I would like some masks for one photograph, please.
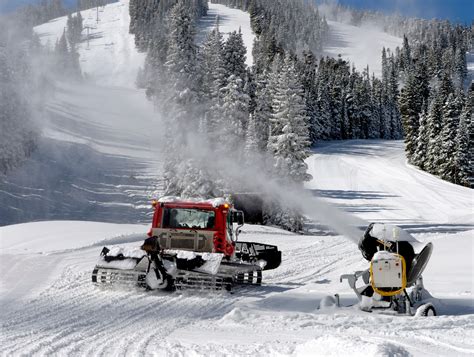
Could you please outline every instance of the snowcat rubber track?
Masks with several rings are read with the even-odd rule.
[[[95,268],[92,273],[92,282],[100,285],[111,286],[117,285],[121,286],[125,285],[129,286],[129,285],[141,287],[146,288],[146,273],[138,271],[128,270],[124,270],[101,268]]]
[[[179,272],[175,280],[174,284],[177,290],[199,290],[216,291],[225,290],[230,291],[233,285],[233,281],[231,276],[223,275],[211,275],[202,273],[194,272]]]
[[[174,282],[176,289],[181,290],[197,290],[220,291],[222,290],[231,291],[235,288],[241,286],[247,286],[251,285],[260,286],[262,281],[262,271],[254,271],[252,272],[239,273],[233,276],[224,274],[212,275],[195,272],[180,272]]]

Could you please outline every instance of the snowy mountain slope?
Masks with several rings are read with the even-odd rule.
[[[161,185],[159,174],[161,167],[159,118],[142,90],[137,90],[134,84],[137,71],[143,64],[146,55],[136,52],[133,36],[129,34],[128,0],[100,7],[98,24],[95,11],[91,10],[82,11],[85,26],[91,26],[89,45],[85,34],[78,48],[82,68],[87,77],[83,83],[67,84],[58,82],[54,95],[49,97],[41,126],[43,130],[37,149],[32,158],[21,167],[0,180],[0,198],[3,204],[0,208],[0,225],[36,220],[67,219],[98,220],[112,222],[133,223],[147,221],[146,215],[149,211],[149,201],[155,190],[159,190]],[[62,34],[67,18],[62,17],[34,28],[43,42],[53,45]]]
[[[356,302],[348,286],[339,282],[339,275],[365,268],[365,264],[355,245],[349,240],[317,228],[307,235],[297,235],[271,227],[245,225],[240,240],[265,242],[278,245],[283,253],[283,265],[274,271],[264,272],[264,286],[231,294],[169,293],[118,290],[108,291],[93,286],[90,281],[91,270],[103,245],[123,244],[127,246],[138,246],[145,235],[146,226],[126,226],[81,222],[56,222],[34,223],[0,228],[1,255],[0,266],[2,270],[0,304],[9,307],[1,312],[2,332],[0,342],[2,354],[9,355],[25,354],[152,355],[159,351],[161,355],[267,355],[284,356],[325,355],[346,356],[414,355],[427,356],[452,355],[472,355],[474,348],[472,341],[474,325],[472,246],[473,230],[469,202],[472,198],[470,192],[425,175],[395,159],[404,153],[400,142],[342,142],[317,148],[315,155],[308,160],[315,178],[309,186],[360,217],[370,220],[386,220],[403,224],[423,241],[433,240],[435,246],[432,259],[425,272],[425,285],[438,300],[440,317],[421,318],[363,313],[353,306],[336,310],[317,310],[321,297],[339,292],[344,306]],[[449,210],[451,204],[447,198],[425,197],[427,193],[432,196],[442,189],[453,194],[458,210],[448,217],[436,215],[436,209]],[[427,203],[419,218],[413,215],[413,203],[423,200]],[[393,171],[387,171],[380,180],[374,173],[388,162],[392,163]],[[408,185],[403,179],[411,174],[417,178]],[[41,240],[27,235],[28,231],[37,233]]]
[[[397,46],[402,46],[402,39],[388,34],[375,27],[366,26],[358,27],[351,25],[333,21],[328,21],[330,36],[328,43],[324,49],[325,53],[332,57],[337,57],[341,54],[341,58],[347,60],[354,65],[360,72],[369,65],[369,74],[375,73],[376,77],[381,77],[381,65],[382,47],[389,48],[394,51]]]
[[[306,187],[314,191],[314,193],[342,206],[348,211],[356,213],[367,221],[383,221],[397,224],[417,232],[451,232],[471,228],[474,224],[474,190],[443,181],[432,175],[419,170],[407,164],[404,152],[404,145],[402,141],[364,140],[322,143],[318,146],[317,154],[308,159],[309,172],[314,178]]]
[[[82,11],[85,26],[91,26],[89,43],[84,29],[83,41],[78,47],[82,69],[87,76],[85,83],[75,85],[59,83],[55,95],[48,100],[42,137],[37,150],[26,164],[0,181],[0,225],[47,219],[63,219],[98,220],[110,222],[134,223],[148,221],[149,200],[161,188],[160,120],[152,105],[145,97],[144,91],[134,88],[136,73],[143,64],[145,55],[135,49],[133,36],[129,34],[128,0],[124,0],[100,8],[98,24],[95,9]],[[209,15],[199,23],[199,29],[201,38],[215,25],[215,16],[219,14],[221,30],[226,33],[241,29],[248,48],[247,63],[252,63],[251,46],[253,40],[248,13],[215,4],[209,4]],[[53,45],[62,34],[68,18],[62,17],[35,28],[43,43]]]
[[[151,103],[146,100],[143,92],[126,88],[113,88],[84,84],[67,85],[59,83],[55,97],[51,97],[47,105],[43,134],[37,150],[25,164],[0,181],[0,224],[16,223],[34,220],[57,219],[76,219],[131,223],[147,221],[146,215],[149,210],[149,198],[161,185],[159,174],[161,167],[159,119]]]
[[[129,34],[130,17],[128,11],[129,0],[123,0],[99,8],[98,14],[95,8],[82,11],[83,23],[82,43],[79,44],[77,50],[80,56],[80,64],[85,77],[103,86],[114,86],[134,88],[138,69],[144,64],[145,54],[136,50],[133,36]],[[50,21],[34,28],[35,32],[39,35],[42,43],[53,46],[63,33],[67,23],[67,17],[65,16]]]
[[[218,17],[219,29],[222,34],[225,40],[232,31],[241,31],[244,43],[247,49],[246,63],[249,67],[253,65],[253,60],[252,51],[255,35],[252,31],[251,27],[249,14],[240,10],[230,8],[220,4],[208,3],[209,9],[207,15],[201,18],[198,23],[198,30],[197,41],[199,43],[205,40],[208,31],[215,26]]]

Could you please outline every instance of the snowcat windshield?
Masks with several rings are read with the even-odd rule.
[[[165,208],[163,218],[163,228],[180,228],[203,229],[210,229],[214,228],[215,222],[215,212],[211,211],[195,209],[173,208]]]

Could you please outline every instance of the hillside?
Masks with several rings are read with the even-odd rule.
[[[133,35],[129,34],[128,0],[123,0],[100,8],[98,23],[95,9],[82,11],[85,27],[90,26],[90,37],[88,42],[85,29],[78,51],[81,65],[86,81],[74,84],[58,83],[55,96],[51,96],[46,104],[45,121],[42,125],[43,133],[36,151],[27,163],[0,181],[0,198],[4,204],[0,207],[0,225],[48,219],[73,219],[128,223],[147,222],[151,197],[159,196],[162,185],[159,175],[162,165],[160,119],[151,102],[146,99],[144,91],[135,88],[135,79],[139,68],[143,66],[145,55],[136,51]],[[199,23],[200,37],[204,36],[208,30],[214,26],[216,16],[220,14],[220,27],[226,33],[241,29],[247,44],[253,42],[249,18],[245,13],[216,4],[210,4],[210,14]],[[62,17],[34,28],[43,43],[53,46],[62,34],[68,18]],[[247,57],[248,64],[252,61],[251,50],[249,46]]]
[[[327,55],[337,58],[339,56],[354,65],[359,72],[369,66],[369,74],[374,73],[376,77],[381,77],[381,65],[382,47],[395,51],[396,47],[402,46],[402,39],[388,34],[375,27],[367,26],[363,26],[359,27],[334,21],[328,21],[330,36],[328,43],[325,47],[324,50]]]

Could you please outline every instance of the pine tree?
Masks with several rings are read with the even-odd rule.
[[[457,174],[457,170],[455,162],[456,144],[456,138],[459,122],[459,118],[462,106],[462,99],[459,92],[456,94],[450,94],[443,108],[443,116],[444,120],[443,124],[443,128],[440,134],[440,138],[442,143],[439,156],[440,158],[440,162],[439,173],[441,178],[449,181],[454,182]]]
[[[224,45],[223,51],[224,65],[226,76],[227,78],[233,75],[240,78],[240,79],[244,80],[246,75],[246,63],[245,65],[246,55],[247,51],[243,41],[243,37],[240,28],[238,32],[235,31],[230,34],[227,40]],[[242,81],[242,85],[244,84]]]
[[[418,87],[417,79],[413,72],[408,75],[407,83],[400,96],[400,110],[405,136],[405,148],[409,162],[414,163],[413,156],[417,146],[418,130],[422,105],[421,101],[422,99],[418,94]]]
[[[268,142],[270,120],[272,115],[272,95],[269,86],[269,75],[266,71],[256,77],[255,103],[255,107],[253,113],[253,119],[255,123],[256,138],[258,141],[258,148],[259,152],[265,152],[267,148]]]
[[[241,153],[241,146],[245,141],[245,129],[247,125],[249,114],[249,98],[243,89],[242,79],[236,76],[232,75],[228,78],[228,83],[222,90],[223,101],[220,114],[223,119],[222,136],[217,138],[218,142],[222,142],[228,151],[238,158]]]
[[[305,106],[304,90],[296,75],[295,64],[288,54],[284,62],[274,94],[273,102],[274,114],[270,123],[270,132],[268,149],[274,158],[273,172],[283,183],[300,186],[305,181],[312,177],[307,173],[307,166],[304,160],[309,156],[309,150],[310,142],[309,138],[308,119]],[[283,206],[276,208],[271,213],[274,222],[288,229],[296,231],[302,228],[302,218],[300,214],[290,207]]]
[[[209,34],[201,49],[199,58],[201,90],[200,90],[206,107],[203,114],[206,118],[209,135],[216,137],[221,134],[222,120],[220,109],[223,103],[222,90],[226,82],[223,55],[223,40],[219,28],[217,19],[215,28]]]
[[[429,134],[428,129],[429,131],[428,122],[428,117],[427,112],[423,111],[420,116],[418,135],[416,141],[416,149],[413,154],[413,158],[412,160],[413,164],[424,170],[426,169],[426,165],[428,153]]]
[[[194,42],[194,23],[184,0],[180,0],[172,9],[170,14],[167,58],[164,66],[169,86],[167,90],[168,95],[160,99],[163,108],[171,119],[167,119],[165,126],[166,156],[164,172],[166,186],[165,193],[169,195],[180,195],[191,183],[186,180],[190,177],[181,175],[184,169],[193,163],[186,159],[183,153],[188,144],[186,134],[193,126],[197,129],[200,122],[192,122],[190,114],[193,106],[197,101],[195,77],[196,65],[196,48]]]
[[[441,140],[440,135],[442,129],[443,123],[443,103],[441,94],[438,91],[434,96],[429,109],[427,121],[428,129],[428,134],[427,157],[425,163],[425,168],[429,172],[433,174],[438,174],[438,172],[440,161]]]
[[[260,141],[258,137],[257,128],[254,116],[249,114],[249,118],[245,138],[245,145],[244,152],[245,162],[250,166],[256,166],[259,162],[261,152],[259,147]]]
[[[474,172],[472,165],[472,159],[470,156],[470,151],[472,151],[472,144],[470,141],[470,136],[473,129],[472,107],[469,98],[466,102],[461,115],[456,137],[456,142],[454,160],[454,183],[469,187],[471,186],[472,179]]]
[[[306,112],[304,97],[304,91],[295,74],[295,69],[294,64],[290,57],[286,56],[283,68],[273,102],[274,114],[271,120],[271,132],[269,140],[269,149],[275,159],[274,169],[276,174],[284,180],[291,182],[300,184],[310,178],[306,171],[307,167],[304,161],[309,155],[309,142],[308,118]]]

